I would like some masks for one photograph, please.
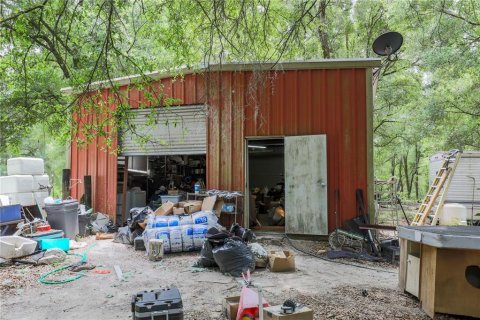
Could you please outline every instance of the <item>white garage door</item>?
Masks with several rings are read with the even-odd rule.
[[[136,109],[131,111],[131,116],[128,120],[129,126],[120,136],[121,154],[125,156],[146,155],[183,155],[206,154],[206,115],[205,106],[201,105],[195,106],[184,106],[165,108],[158,108],[153,111],[150,109]]]

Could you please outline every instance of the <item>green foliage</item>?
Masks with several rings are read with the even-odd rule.
[[[83,145],[101,137],[109,144],[120,131],[137,130],[130,120],[125,95],[117,86],[113,95],[106,100],[96,91],[78,101],[76,96],[63,96],[59,88],[71,86],[77,94],[93,88],[95,81],[133,74],[142,75],[133,85],[143,90],[149,102],[141,108],[164,104],[172,107],[178,102],[165,99],[162,88],[152,89],[146,72],[156,70],[170,70],[222,62],[298,60],[304,59],[374,57],[371,46],[378,34],[393,30],[403,34],[405,41],[397,61],[382,70],[377,92],[374,112],[376,177],[383,180],[394,174],[400,179],[403,192],[409,198],[420,196],[427,186],[428,156],[442,149],[480,149],[480,5],[479,1],[429,0],[292,0],[224,0],[143,0],[138,1],[106,0],[73,1],[61,0],[0,0],[0,147],[4,153],[15,154],[25,152],[40,127],[62,147],[74,133],[81,133],[78,143]],[[82,120],[71,116],[77,111],[86,111],[96,120],[85,126],[78,126]],[[151,110],[151,121],[156,121],[155,110]],[[119,106],[115,111],[110,108],[113,103]]]

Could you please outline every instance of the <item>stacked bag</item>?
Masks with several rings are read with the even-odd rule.
[[[44,199],[48,197],[49,176],[45,174],[44,167],[44,163],[43,159],[37,158],[19,157],[21,158],[12,158],[7,160],[7,176],[0,177],[0,194],[8,197],[11,204],[19,204],[23,206],[29,206],[39,204],[42,208],[44,205]]]
[[[208,229],[216,225],[218,220],[215,214],[211,211],[200,211],[190,215],[179,215],[167,216],[150,214],[147,218],[147,224],[143,235],[145,247],[148,248],[148,242],[152,239],[162,239],[164,246],[164,253],[189,252],[201,249]]]

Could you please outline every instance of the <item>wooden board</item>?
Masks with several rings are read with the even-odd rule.
[[[434,306],[435,302],[435,292],[436,288],[435,284],[436,270],[437,265],[436,261],[437,253],[437,248],[428,246],[426,245],[422,245],[421,258],[420,291],[420,301],[423,309],[430,317],[434,317],[435,310]]]
[[[407,272],[406,278],[405,291],[406,291],[417,297],[419,297],[419,291],[420,269],[420,258],[416,257],[412,255],[408,255],[407,258],[407,268],[406,266]]]
[[[435,304],[435,311],[441,313],[446,313],[480,318],[480,290],[474,287],[468,283],[465,277],[465,270],[468,265],[480,265],[480,251],[476,250],[437,249],[437,270],[436,281]]]
[[[286,228],[286,232],[291,234],[324,235],[328,235],[328,227],[327,212],[328,208],[327,197],[327,168],[326,135],[310,135],[308,136],[297,136],[285,137],[285,202],[286,210],[285,214]]]
[[[406,281],[407,261],[407,249],[408,241],[405,239],[401,238],[399,239],[400,251],[400,255],[399,276],[399,288],[403,291],[405,291],[406,287]]]

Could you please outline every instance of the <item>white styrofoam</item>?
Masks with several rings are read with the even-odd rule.
[[[44,199],[48,197],[48,191],[35,191],[34,194],[35,199],[39,206],[43,208],[44,206]]]
[[[41,189],[42,186],[45,187],[49,186],[50,182],[49,181],[49,176],[45,174],[46,175],[33,175],[33,190],[35,191],[40,190],[44,190],[46,191],[48,189]]]
[[[5,236],[0,238],[0,257],[6,259],[16,258],[32,254],[34,252],[38,242],[23,237],[17,236]]]
[[[36,205],[35,200],[33,192],[27,192],[23,193],[16,193],[4,194],[9,197],[10,201],[10,204],[19,204],[23,206],[27,206]]]
[[[10,200],[8,196],[4,195],[0,195],[0,206],[6,206],[10,205]]]
[[[23,174],[36,175],[44,175],[44,163],[43,159],[39,158],[20,157],[18,158],[11,158],[7,160],[7,175],[19,175]]]
[[[0,194],[16,193],[21,192],[33,192],[33,179],[32,175],[14,175],[10,176],[0,176]]]

